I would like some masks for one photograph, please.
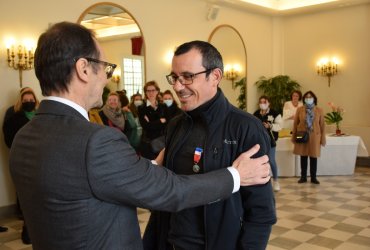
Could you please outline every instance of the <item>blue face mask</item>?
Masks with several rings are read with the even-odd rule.
[[[312,105],[314,102],[314,98],[305,98],[304,102],[305,100],[305,104],[310,105]]]
[[[163,100],[164,103],[169,107],[173,104],[173,100]]]

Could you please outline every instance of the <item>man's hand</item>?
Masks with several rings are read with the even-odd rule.
[[[157,163],[157,165],[162,166],[163,164],[164,155],[165,151],[165,148],[161,150],[155,160]]]
[[[269,161],[268,156],[265,155],[258,158],[250,158],[259,151],[260,147],[257,143],[256,145],[247,151],[243,153],[233,162],[233,166],[238,170],[240,177],[241,186],[248,186],[267,183],[270,179],[270,166],[268,162]]]

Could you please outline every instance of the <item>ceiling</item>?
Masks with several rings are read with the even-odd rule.
[[[220,7],[221,6],[227,6],[247,11],[277,16],[297,14],[309,13],[333,9],[357,5],[361,4],[370,3],[370,0],[203,0],[214,6]]]
[[[226,6],[240,10],[251,12],[260,13],[273,16],[279,16],[297,14],[309,13],[333,9],[368,3],[370,3],[370,0],[202,0],[210,4],[211,7],[219,9],[223,6]],[[100,40],[110,40],[125,37],[129,37],[140,36],[140,30],[134,19],[124,10],[118,7],[106,4],[107,5],[97,5],[88,11],[81,22],[84,26],[95,31],[96,37]]]
[[[87,28],[92,30],[96,33],[96,37],[100,40],[115,39],[125,37],[131,37],[140,35],[140,30],[134,19],[126,12],[122,9],[115,6],[109,5],[97,5],[87,12],[80,23]]]

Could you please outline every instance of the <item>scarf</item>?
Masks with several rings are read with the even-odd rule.
[[[103,109],[102,110],[105,116],[116,126],[122,130],[124,129],[125,123],[125,119],[121,109],[115,110],[111,109],[108,105],[104,105]]]
[[[306,123],[308,131],[312,131],[313,129],[312,124],[313,126],[314,114],[314,109],[315,105],[314,103],[310,105],[306,104],[305,103],[306,109]]]
[[[31,111],[31,112],[24,111],[26,117],[30,120],[35,116],[35,111]]]

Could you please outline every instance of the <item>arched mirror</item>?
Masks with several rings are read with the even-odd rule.
[[[118,65],[110,82],[107,87],[112,91],[125,89],[128,97],[137,92],[142,92],[143,86],[145,82],[145,47],[143,35],[137,22],[129,12],[121,6],[113,3],[98,3],[85,10],[78,19],[78,23],[94,31],[98,40],[106,55],[107,60]]]
[[[246,67],[247,58],[246,55],[246,49],[240,33],[233,27],[229,25],[220,25],[213,30],[208,40],[213,45],[217,48],[223,57],[224,67],[224,76],[220,84],[220,87],[230,102],[235,106],[246,110],[246,98],[247,94],[246,77],[247,76]]]

